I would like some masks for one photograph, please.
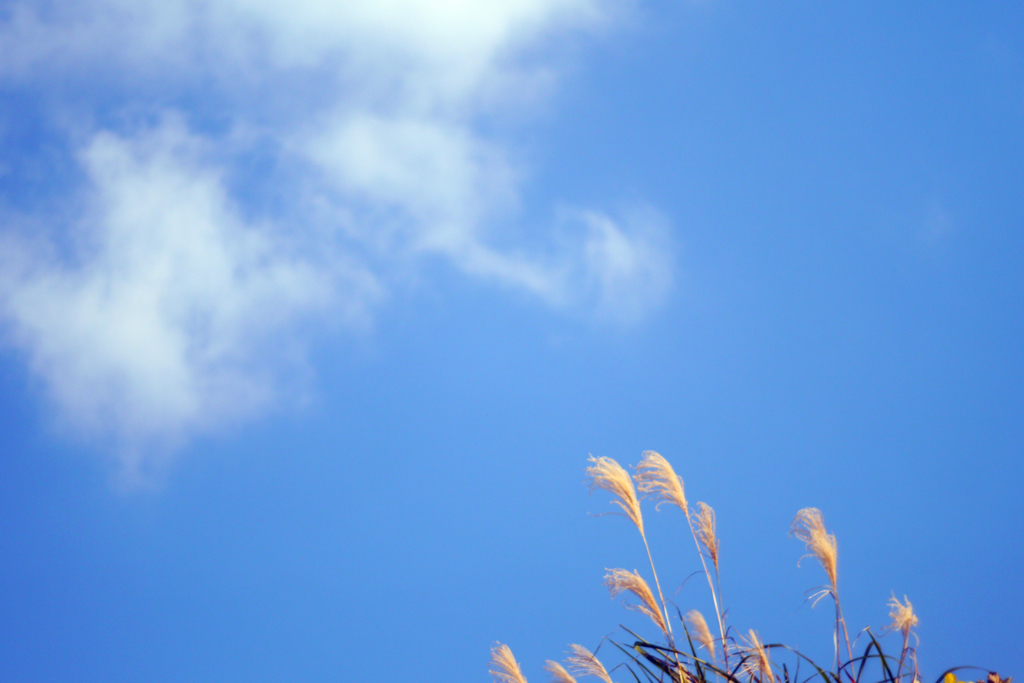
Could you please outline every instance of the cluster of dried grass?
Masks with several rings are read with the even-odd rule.
[[[894,596],[889,600],[891,622],[882,632],[900,632],[903,641],[899,658],[886,655],[869,628],[860,633],[867,641],[862,654],[855,658],[839,600],[837,541],[826,529],[821,512],[813,507],[799,510],[791,525],[790,534],[805,543],[809,556],[816,558],[830,582],[812,597],[815,603],[830,596],[836,610],[833,640],[835,655],[831,670],[825,670],[797,651],[782,644],[765,644],[755,630],[737,638],[733,627],[727,627],[721,600],[719,549],[714,509],[700,501],[692,511],[686,499],[683,482],[666,459],[654,451],[646,451],[632,478],[613,458],[591,458],[586,473],[590,491],[605,490],[613,495],[612,503],[637,527],[647,555],[658,598],[638,570],[608,569],[604,582],[613,597],[626,592],[639,602],[626,606],[647,615],[665,637],[665,644],[652,643],[627,630],[634,639],[630,644],[610,641],[628,660],[623,664],[633,680],[639,682],[707,683],[711,678],[733,683],[803,683],[819,676],[827,683],[860,683],[872,666],[880,673],[879,683],[920,683],[916,651],[909,641],[918,620],[908,599],[902,603]],[[681,620],[687,643],[677,646],[668,606],[662,592],[645,532],[638,493],[656,502],[656,510],[666,504],[679,508],[685,514],[711,593],[718,630],[716,638],[700,611],[690,610]],[[571,644],[564,665],[549,659],[545,667],[554,683],[576,683],[577,676],[589,676],[613,683],[608,671],[591,651],[578,644]],[[491,674],[498,683],[527,683],[509,647],[499,643],[493,647]],[[789,654],[797,661],[795,671],[771,661],[771,650]],[[800,662],[814,670],[808,678],[799,680]],[[950,669],[940,679],[940,683],[960,683]],[[984,683],[1011,683],[992,672]]]

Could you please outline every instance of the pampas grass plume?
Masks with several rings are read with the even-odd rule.
[[[562,665],[557,662],[548,659],[544,668],[552,674],[552,683],[577,683],[575,678],[571,675],[566,670]]]
[[[767,683],[773,680],[769,658],[766,650],[756,631],[750,629],[748,637],[743,639],[746,643],[746,647],[741,648],[744,658],[743,669],[752,682],[756,679],[762,683]]]
[[[620,507],[628,518],[632,520],[643,535],[643,524],[639,502],[632,480],[628,474],[614,459],[606,457],[595,458],[591,456],[588,461],[595,463],[586,469],[586,474],[591,494],[597,488],[607,490],[619,499],[612,502]]]
[[[665,634],[669,635],[668,629],[650,588],[637,571],[632,572],[622,569],[608,569],[604,582],[613,598],[624,591],[632,593],[641,601],[639,605],[627,605],[649,616]]]
[[[696,534],[700,542],[705,548],[716,569],[717,573],[719,569],[719,541],[716,535],[716,523],[714,510],[708,505],[702,502],[698,502],[695,515],[696,525]]]
[[[510,648],[506,644],[497,643],[492,647],[491,654],[491,663],[493,668],[488,672],[494,677],[495,681],[502,683],[527,683],[527,682],[521,671],[519,666],[514,657]]]
[[[694,609],[689,611],[685,616],[685,620],[689,625],[698,643],[706,649],[711,655],[714,660],[715,654],[714,640],[703,616],[698,610]]]
[[[683,480],[676,475],[671,465],[663,456],[653,451],[644,451],[641,462],[637,467],[636,477],[639,490],[644,493],[659,501],[655,509],[666,502],[680,508],[685,514],[689,514],[688,504],[684,493]]]
[[[918,624],[919,620],[913,610],[912,605],[905,595],[905,604],[901,604],[898,599],[892,596],[888,602],[889,607],[893,609],[889,614],[892,621],[889,627],[892,630],[897,630],[901,632],[906,640],[908,637],[911,629]]]
[[[572,673],[577,676],[588,675],[600,678],[607,683],[613,683],[607,671],[601,662],[596,658],[594,654],[582,646],[577,644],[570,644],[571,655],[566,660]]]
[[[837,545],[835,536],[827,533],[824,525],[822,513],[817,508],[804,508],[798,512],[791,525],[790,534],[794,536],[806,544],[808,551],[817,558],[829,577],[834,595],[837,591]]]

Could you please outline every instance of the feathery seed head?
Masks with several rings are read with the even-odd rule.
[[[591,456],[588,460],[594,464],[586,469],[586,474],[591,494],[597,488],[609,491],[619,499],[612,502],[620,507],[628,518],[632,520],[643,535],[643,523],[639,503],[632,480],[626,471],[613,459],[606,457],[595,458]]]
[[[679,507],[685,514],[689,514],[688,504],[684,493],[683,480],[677,476],[672,467],[664,457],[653,451],[645,451],[642,455],[642,459],[637,468],[636,478],[639,490],[658,501],[656,509],[663,503],[668,503]]]
[[[685,620],[689,625],[698,643],[708,651],[714,660],[715,654],[714,640],[711,634],[705,619],[699,611],[694,609],[689,611],[685,616]]]
[[[608,569],[604,579],[604,584],[608,587],[612,598],[625,591],[630,592],[640,600],[640,604],[626,606],[643,613],[650,617],[666,636],[670,636],[662,614],[648,585],[636,571],[632,572],[622,569]]]
[[[698,502],[695,515],[696,525],[696,534],[699,540],[712,560],[717,573],[719,567],[719,541],[716,535],[716,522],[714,510],[708,505],[702,502]]]
[[[495,643],[491,650],[491,661],[492,669],[488,671],[498,683],[527,683],[513,655],[511,650],[507,645],[499,643]]]
[[[813,508],[804,508],[798,512],[791,525],[790,535],[794,536],[805,543],[808,550],[817,558],[828,575],[834,595],[837,591],[837,545],[835,536],[827,533],[820,510]]]
[[[607,671],[601,662],[596,658],[594,654],[582,646],[577,644],[570,644],[571,653],[567,659],[572,674],[579,676],[588,675],[600,678],[607,683],[613,683]]]
[[[903,635],[905,639],[909,637],[910,629],[918,624],[918,618],[913,611],[912,605],[907,597],[904,598],[905,604],[901,604],[899,600],[893,595],[887,603],[892,609],[889,614],[892,621],[889,627],[892,630],[899,630]]]
[[[552,674],[552,683],[577,683],[575,678],[567,672],[565,668],[557,662],[548,659],[544,668]]]
[[[768,683],[774,680],[768,655],[766,650],[756,631],[750,629],[749,637],[741,639],[747,644],[739,649],[743,655],[743,670],[751,681],[758,681],[762,683]]]
[[[715,639],[712,638],[711,631],[708,627],[708,623],[700,612],[695,609],[690,609],[684,617],[698,643],[704,648],[710,652],[713,660],[715,656]]]

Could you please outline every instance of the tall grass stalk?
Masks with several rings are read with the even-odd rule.
[[[645,451],[637,468],[636,478],[640,491],[657,501],[655,508],[659,509],[662,504],[670,504],[679,508],[685,516],[701,561],[704,573],[710,588],[721,638],[723,660],[728,663],[724,622],[716,592],[706,565],[704,554],[701,550],[697,532],[694,527],[684,489],[683,480],[675,472],[671,465],[665,458],[655,451]],[[713,511],[710,511],[710,526],[707,526],[708,519],[700,520],[706,523],[701,529],[706,532],[705,544],[713,554],[716,571],[716,582],[718,578],[718,542],[714,530]],[[700,502],[698,506],[701,512],[711,508]]]
[[[901,603],[894,595],[890,599],[888,604],[892,608],[889,615],[892,621],[888,629],[894,631],[899,631],[903,636],[903,646],[898,668],[898,676],[902,671],[907,656],[910,651],[909,640],[912,628],[918,624],[918,619],[913,610],[911,602],[904,596],[905,605]],[[916,652],[913,656],[914,660],[914,678],[917,679]]]
[[[908,598],[902,603],[894,596],[888,601],[890,622],[881,633],[898,631],[903,637],[899,659],[886,654],[869,627],[860,632],[867,640],[861,653],[855,657],[839,598],[837,575],[837,544],[835,536],[827,533],[821,512],[815,508],[800,509],[792,523],[789,533],[805,543],[809,555],[817,559],[828,576],[829,585],[818,591],[814,603],[831,594],[837,612],[833,629],[834,667],[828,672],[795,648],[779,643],[766,643],[754,629],[735,639],[725,627],[725,607],[721,600],[718,541],[713,508],[700,502],[692,515],[680,479],[663,456],[648,450],[637,468],[636,483],[613,458],[591,458],[586,473],[591,492],[599,488],[613,493],[614,503],[638,528],[654,577],[658,600],[638,572],[609,568],[604,580],[613,597],[627,591],[640,601],[626,606],[648,615],[665,638],[665,645],[650,641],[621,626],[631,641],[607,640],[628,660],[623,663],[635,683],[663,683],[666,678],[674,683],[708,683],[710,676],[728,683],[824,683],[866,683],[864,679],[873,670],[881,674],[878,683],[920,683],[916,648],[909,643],[918,619]],[[671,626],[671,620],[644,529],[637,489],[657,502],[675,505],[684,512],[711,591],[719,627],[721,663],[714,640],[701,613],[694,609],[681,616],[689,651],[677,648]],[[565,666],[549,659],[545,666],[554,683],[576,683],[576,676],[596,677],[607,683],[614,683],[607,668],[583,645],[570,644]],[[492,647],[490,672],[496,683],[527,683],[508,645],[497,643]],[[936,683],[961,683],[952,672],[969,667],[949,668]],[[977,683],[1012,683],[990,671],[988,678]],[[844,663],[840,655],[840,632],[845,640],[847,657]],[[713,582],[706,562],[709,558],[716,572]],[[698,646],[708,651],[707,659],[697,654]],[[795,667],[791,669],[786,662],[790,657]],[[801,679],[801,665],[807,675]]]
[[[633,521],[641,536],[649,561],[660,601],[666,635],[670,643],[674,648],[674,639],[671,627],[670,616],[662,591],[645,532],[639,503],[632,479],[628,474],[614,459],[606,457],[595,458],[591,456],[588,460],[594,464],[586,469],[590,492],[600,488],[610,492],[618,498],[612,502],[620,507],[628,518]]]
[[[839,634],[841,630],[845,638],[848,654],[848,661],[852,659],[852,650],[846,625],[842,612],[837,585],[837,542],[835,536],[827,533],[821,512],[816,508],[804,508],[799,511],[791,524],[790,534],[804,542],[809,552],[808,556],[814,556],[825,570],[830,582],[829,592],[833,598],[836,612],[836,624],[834,634],[835,660],[836,671],[840,668]]]

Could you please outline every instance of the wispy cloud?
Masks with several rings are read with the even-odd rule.
[[[8,328],[8,340],[24,352],[32,370],[44,379],[52,397],[71,426],[87,434],[114,436],[127,459],[172,445],[186,435],[260,410],[269,404],[275,391],[274,363],[266,361],[267,342],[306,315],[340,314],[355,322],[367,314],[366,307],[380,295],[380,285],[371,273],[340,255],[314,259],[265,226],[246,222],[232,203],[217,172],[199,161],[201,143],[188,135],[176,121],[130,139],[99,132],[79,155],[90,187],[81,216],[71,229],[78,234],[72,254],[61,257],[50,244],[9,235],[0,250],[0,308]]]
[[[660,301],[672,283],[673,267],[666,220],[649,207],[612,216],[596,209],[559,207],[541,239],[518,245],[500,230],[517,211],[524,170],[515,162],[507,140],[482,131],[496,112],[506,117],[553,85],[554,66],[541,48],[576,32],[606,25],[624,6],[590,0],[453,1],[383,0],[349,2],[216,0],[83,0],[60,7],[14,2],[0,17],[0,78],[16,91],[63,92],[55,83],[72,83],[68,97],[53,99],[54,121],[62,120],[81,176],[74,217],[50,220],[49,240],[7,226],[0,235],[0,310],[7,344],[19,350],[45,385],[64,419],[81,433],[114,438],[130,466],[204,431],[258,414],[276,402],[291,354],[279,352],[305,319],[366,324],[387,296],[395,278],[425,255],[444,258],[467,276],[529,293],[546,306],[631,323]],[[271,159],[257,179],[246,161],[258,150]],[[247,180],[273,190],[273,200],[258,201],[246,189]]]

